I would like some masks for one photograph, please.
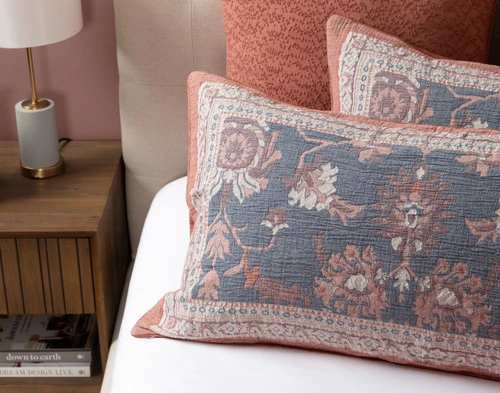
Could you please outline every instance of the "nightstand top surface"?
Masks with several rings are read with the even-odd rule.
[[[97,230],[113,180],[121,163],[121,143],[117,141],[71,141],[61,150],[65,163],[65,170],[63,174],[48,179],[32,179],[21,176],[19,165],[20,158],[17,142],[0,142],[0,237],[9,236],[38,236],[42,234],[47,236],[74,235],[83,235],[93,233]]]

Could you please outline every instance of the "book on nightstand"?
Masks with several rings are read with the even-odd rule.
[[[18,377],[25,376],[29,377],[38,376],[42,377],[81,376],[90,376],[96,338],[96,318],[94,314],[20,314],[16,315],[0,315],[0,377]]]
[[[48,363],[26,362],[16,362],[14,363],[0,363],[0,378],[5,377],[90,377],[92,369],[92,362],[52,362]]]

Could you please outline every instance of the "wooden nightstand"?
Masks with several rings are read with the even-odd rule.
[[[130,253],[124,196],[123,171],[120,142],[79,142],[71,141],[62,150],[66,168],[64,174],[51,178],[40,180],[28,179],[20,175],[18,144],[13,142],[0,142],[0,313],[8,314],[29,313],[93,313],[97,315],[100,360],[92,378],[0,378],[0,389],[1,393],[14,392],[99,392],[115,319],[130,257]]]

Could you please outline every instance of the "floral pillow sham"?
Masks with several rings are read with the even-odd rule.
[[[197,213],[180,289],[167,294],[137,322],[132,332],[137,337],[164,337],[211,342],[236,343],[273,343],[383,359],[394,362],[471,374],[500,380],[500,133],[484,130],[464,130],[441,127],[405,125],[302,109],[274,101],[261,94],[216,76],[196,72],[189,78],[191,129],[197,136],[196,178],[191,196]],[[482,173],[474,170],[472,163],[488,158],[491,165]]]
[[[336,112],[398,122],[443,125],[464,128],[500,128],[500,67],[477,63],[456,61],[437,57],[416,49],[397,38],[340,16],[334,15],[329,18],[327,26],[327,45],[332,101],[332,110]]]

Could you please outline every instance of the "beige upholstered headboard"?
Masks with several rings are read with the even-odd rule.
[[[117,37],[117,51],[120,80],[120,105],[123,151],[126,170],[126,187],[129,225],[134,256],[144,220],[153,196],[165,184],[186,174],[187,163],[187,106],[186,79],[193,70],[203,70],[221,75],[225,75],[225,41],[220,0],[114,0]]]
[[[123,151],[126,168],[126,183],[129,225],[134,255],[148,208],[152,199],[161,186],[185,174],[187,163],[187,109],[186,80],[192,70],[202,70],[225,76],[225,39],[220,0],[114,0],[117,36],[117,49],[120,80],[120,105]],[[497,15],[492,37],[490,63],[500,64],[500,7],[497,7]]]

